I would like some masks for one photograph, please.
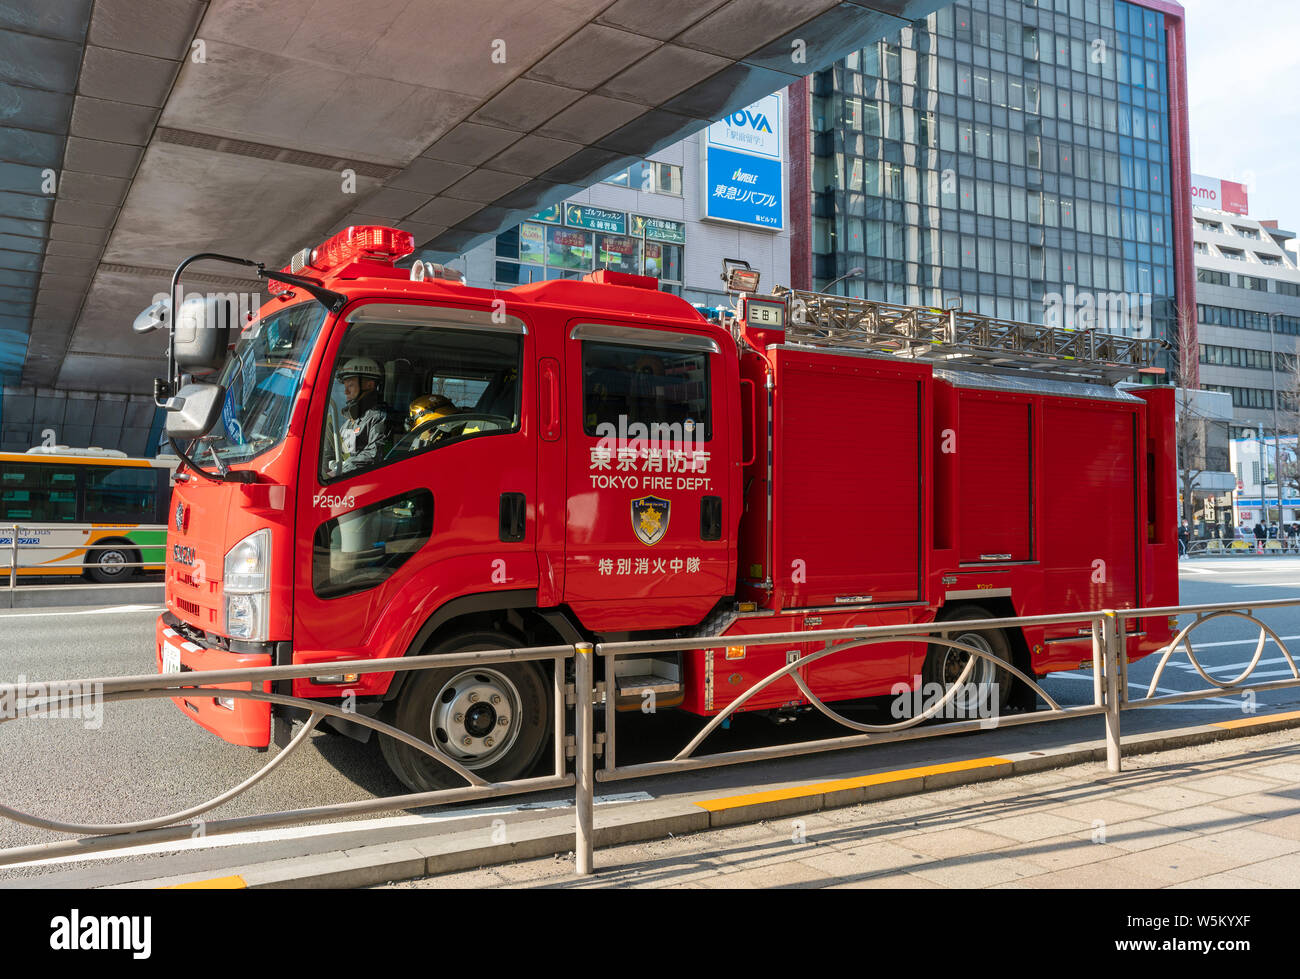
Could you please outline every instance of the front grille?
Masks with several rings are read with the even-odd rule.
[[[197,604],[176,596],[175,601],[177,606],[192,615],[196,616],[200,616],[201,607]]]

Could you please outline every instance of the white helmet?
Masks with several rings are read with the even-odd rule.
[[[372,359],[364,357],[352,357],[337,372],[337,378],[342,379],[353,376],[360,378],[369,378],[379,382],[384,374],[378,364]]]

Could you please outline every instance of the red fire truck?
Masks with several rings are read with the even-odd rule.
[[[439,265],[396,266],[412,249],[411,235],[391,228],[352,227],[266,276],[274,297],[242,325],[221,296],[177,303],[168,378],[155,389],[182,464],[171,505],[165,609],[156,626],[158,669],[200,671],[274,664],[319,665],[319,674],[279,688],[305,699],[355,698],[357,711],[391,721],[493,781],[521,776],[543,756],[552,727],[549,673],[533,664],[344,676],[330,665],[340,660],[641,637],[711,637],[690,653],[622,660],[608,686],[620,706],[638,708],[648,687],[663,707],[712,716],[761,678],[820,643],[746,646],[746,635],[1176,604],[1173,389],[1119,381],[1151,369],[1151,342],[788,290],[758,295],[757,274],[735,261],[725,275],[738,307],[711,319],[649,278],[608,272],[496,291],[468,287]],[[967,661],[952,649],[897,642],[822,659],[804,670],[812,692],[829,702],[889,695],[896,685],[954,681]],[[1036,675],[1092,664],[1089,637],[1074,626],[954,635]],[[225,741],[262,749],[285,736],[294,712],[206,693],[177,698],[181,711]],[[383,755],[402,782],[421,790],[459,783],[434,761],[383,737]],[[782,680],[744,706],[786,717],[807,704],[792,680]],[[1169,619],[1135,622],[1130,655],[1148,654],[1171,639]],[[973,670],[975,688],[1007,705],[1010,675],[987,663]],[[167,321],[169,307],[145,312],[143,330]]]

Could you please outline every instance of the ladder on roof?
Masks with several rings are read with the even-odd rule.
[[[1140,372],[1153,370],[1158,350],[1169,348],[1167,341],[1017,322],[964,311],[898,305],[857,298],[829,295],[777,286],[772,296],[786,301],[789,312],[785,329],[787,342],[816,346],[867,350],[932,361],[937,365],[956,368],[1011,368],[1080,376],[1113,383]]]

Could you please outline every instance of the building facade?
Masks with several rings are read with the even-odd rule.
[[[706,306],[729,304],[720,279],[724,258],[743,259],[761,271],[763,287],[790,283],[789,136],[786,93],[779,92],[643,160],[627,166],[462,256],[454,265],[464,272],[468,284],[485,288],[509,288],[528,282],[577,277],[601,269],[651,276],[660,281],[660,288]]]
[[[813,76],[806,88],[810,168],[793,168],[792,199],[809,201],[808,228],[795,228],[797,264],[794,277],[817,289],[848,275],[834,290],[891,302],[939,306],[954,303],[986,315],[1160,337],[1173,335],[1178,304],[1190,305],[1195,289],[1191,245],[1182,7],[1159,0],[1131,3],[1120,0],[970,0],[947,8]]]
[[[1257,431],[1255,437],[1238,438],[1231,442],[1231,464],[1237,479],[1238,490],[1232,498],[1229,512],[1235,525],[1235,536],[1246,536],[1257,523],[1270,527],[1290,527],[1300,522],[1300,483],[1297,479],[1297,462],[1300,458],[1299,440],[1294,436],[1284,436],[1279,440],[1260,436]],[[1279,495],[1278,478],[1281,474],[1281,491]]]
[[[1193,211],[1197,278],[1197,324],[1201,387],[1230,394],[1234,410],[1232,438],[1250,438],[1262,428],[1266,437],[1295,434],[1298,388],[1297,359],[1300,354],[1300,272],[1294,254],[1285,247],[1296,236],[1246,215],[1198,207]]]
[[[1244,193],[1238,207],[1195,207],[1193,214],[1197,281],[1196,328],[1200,387],[1231,398],[1230,436],[1235,495],[1216,500],[1220,514],[1230,501],[1237,531],[1256,525],[1290,524],[1300,519],[1300,475],[1297,471],[1296,435],[1300,430],[1300,269],[1294,249],[1295,234],[1248,215]]]

